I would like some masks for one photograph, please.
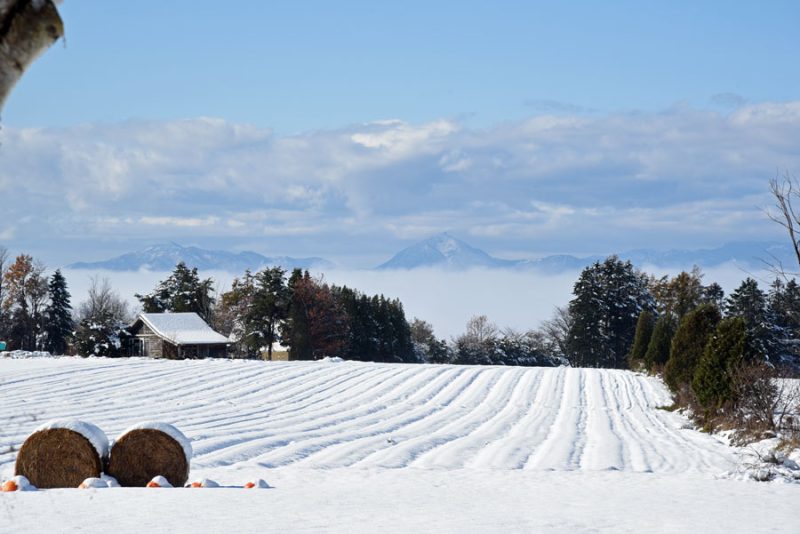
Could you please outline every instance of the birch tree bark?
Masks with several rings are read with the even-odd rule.
[[[36,58],[64,34],[63,24],[53,0],[0,0],[0,111],[9,94],[24,72]]]

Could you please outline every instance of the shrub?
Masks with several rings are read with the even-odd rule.
[[[635,369],[641,366],[644,362],[647,351],[653,332],[655,320],[653,313],[648,310],[645,310],[640,313],[637,323],[633,343],[629,357],[629,368]]]
[[[669,359],[671,343],[675,332],[675,319],[669,314],[664,314],[656,321],[644,358],[645,367],[649,372],[653,372],[663,368]]]
[[[700,405],[705,408],[707,414],[714,410],[720,409],[734,402],[737,386],[735,382],[739,369],[744,362],[753,359],[752,349],[748,337],[746,324],[741,317],[733,317],[721,321],[716,330],[707,343],[702,356],[697,366],[692,383],[692,390]]]
[[[679,401],[686,403],[681,397],[691,395],[690,387],[697,365],[701,358],[708,340],[715,330],[721,318],[719,309],[714,304],[702,304],[689,313],[682,319],[671,344],[670,356],[664,371],[664,379],[671,390],[679,395]]]

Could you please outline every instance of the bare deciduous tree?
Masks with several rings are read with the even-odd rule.
[[[774,198],[776,211],[767,211],[768,217],[786,230],[792,245],[798,269],[800,269],[800,211],[800,181],[787,172],[770,180],[770,190]],[[778,275],[787,278],[800,274],[800,273],[788,271],[779,259],[773,256],[773,261],[770,265],[773,271]]]
[[[128,303],[113,290],[107,278],[92,277],[90,287],[88,293],[88,299],[80,304],[77,311],[77,320],[104,318],[116,320],[123,322],[131,322],[131,315]]]
[[[567,306],[561,306],[555,308],[552,318],[543,322],[539,328],[548,344],[558,356],[566,357],[568,354],[568,336],[573,323],[572,317]]]

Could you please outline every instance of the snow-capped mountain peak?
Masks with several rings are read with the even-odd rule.
[[[441,233],[407,248],[401,251],[388,261],[377,267],[382,270],[399,269],[412,269],[422,267],[442,267],[451,269],[486,268],[512,267],[519,262],[494,258],[487,253],[468,244],[446,233]]]

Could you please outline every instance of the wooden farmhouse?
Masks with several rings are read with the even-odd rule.
[[[217,357],[226,357],[230,342],[228,338],[216,332],[196,313],[140,313],[132,326],[128,329],[132,336],[130,340],[130,355],[158,358],[177,359]]]

